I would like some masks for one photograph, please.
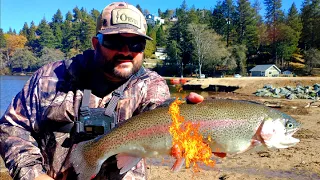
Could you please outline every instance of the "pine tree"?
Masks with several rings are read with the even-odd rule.
[[[6,47],[6,41],[4,35],[3,30],[4,29],[0,28],[0,47],[1,49]]]
[[[62,24],[63,20],[63,17],[61,12],[59,8],[55,14],[54,14],[52,19],[52,23],[61,24]]]
[[[278,26],[282,21],[283,23],[284,15],[284,14],[281,9],[282,3],[281,5],[281,0],[264,0],[264,3],[266,7],[266,15],[265,15],[267,27],[268,27],[268,32],[270,39],[271,37],[272,51],[273,59],[276,64],[278,64],[277,46],[277,42],[279,37],[279,31]]]
[[[70,11],[66,14],[66,18],[62,25],[62,51],[65,53],[69,52],[69,51],[72,47],[71,41],[70,38],[71,40],[72,23],[72,15]]]
[[[304,0],[301,15],[302,22],[303,26],[301,37],[301,42],[304,47],[305,51],[306,50],[310,48],[320,48],[320,34],[319,36],[320,28],[320,0]]]
[[[143,11],[140,5],[138,4],[137,3],[136,7],[139,11],[140,10],[141,13],[143,13]]]
[[[53,48],[55,47],[55,43],[56,39],[55,38],[52,30],[48,24],[45,18],[43,18],[40,23],[36,32],[40,37],[39,39],[40,49],[42,49],[44,47]]]
[[[156,38],[157,46],[164,47],[166,44],[166,40],[165,33],[163,29],[163,25],[160,25],[157,30],[156,34]]]
[[[28,37],[29,33],[28,35],[29,28],[27,23],[25,22],[23,27],[21,31],[20,30],[19,35],[24,35],[22,36]]]
[[[300,32],[302,28],[302,24],[300,16],[296,7],[295,3],[292,3],[292,4],[289,10],[287,20],[287,24],[292,28],[295,30]]]
[[[61,48],[62,40],[62,29],[63,17],[61,12],[59,8],[56,13],[53,15],[52,22],[51,21],[50,26],[53,32],[54,37],[55,35],[55,40],[54,47],[57,48]]]
[[[160,8],[158,8],[158,16],[161,17],[163,13],[162,12]]]
[[[232,1],[233,0],[224,0],[222,3],[218,2],[213,12],[212,27],[215,29],[217,33],[223,36],[226,41],[228,46],[233,43],[236,33],[235,26],[234,26],[236,22],[235,17],[235,7]]]
[[[237,41],[239,44],[243,44],[248,48],[249,54],[255,54],[258,47],[258,29],[257,27],[258,19],[256,19],[255,11],[251,6],[249,1],[247,0],[239,0],[237,1],[236,14],[236,19],[235,17],[236,23],[235,23],[237,34]]]
[[[74,17],[73,21],[76,22],[82,21],[83,18],[82,13],[77,6],[73,9],[73,17]]]
[[[70,23],[73,19],[72,13],[69,11],[66,13],[66,18],[65,19],[66,21],[70,21]]]
[[[12,34],[14,34],[12,28],[10,26],[9,29],[7,33],[8,34],[14,35]]]
[[[98,10],[94,9],[92,9],[90,13],[92,18],[93,18],[94,22],[96,22],[100,14],[100,12]]]

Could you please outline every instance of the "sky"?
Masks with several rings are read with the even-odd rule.
[[[79,9],[83,7],[89,12],[93,9],[100,11],[109,4],[114,1],[107,0],[105,1],[97,0],[99,1],[89,0],[21,0],[0,0],[0,26],[4,32],[8,32],[9,28],[15,29],[18,34],[21,29],[26,21],[30,27],[31,21],[34,21],[37,26],[44,16],[48,22],[51,22],[53,15],[60,9],[65,19],[65,14],[69,11],[71,12],[77,5]],[[133,5],[139,4],[142,9],[148,9],[151,14],[158,15],[158,8],[160,8],[162,12],[168,9],[173,9],[178,8],[182,4],[183,0],[129,0],[127,2]],[[188,7],[192,7],[193,5],[197,8],[213,9],[219,0],[186,0]],[[293,0],[282,0],[282,8],[286,13],[291,6],[293,1]],[[295,3],[298,10],[300,10],[301,6],[303,0],[294,0]],[[260,2],[261,10],[260,14],[264,16],[264,7],[263,0],[259,0]]]

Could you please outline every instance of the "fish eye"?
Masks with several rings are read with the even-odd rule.
[[[287,128],[293,128],[293,123],[287,123],[286,127],[287,125]]]

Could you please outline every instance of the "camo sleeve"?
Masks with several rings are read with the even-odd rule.
[[[140,112],[142,112],[154,109],[155,108],[162,104],[163,102],[170,98],[170,94],[168,86],[164,78],[159,75],[153,72],[153,73],[150,74],[150,78],[148,82],[148,85],[147,92],[142,102]]]
[[[21,92],[18,93],[12,101],[5,113],[0,120],[0,152],[11,175],[15,179],[32,179],[41,174],[46,173],[42,165],[43,158],[37,145],[37,141],[33,138],[32,134],[37,127],[36,118],[40,116],[41,109],[39,104],[37,80],[40,73],[38,70],[27,82]]]

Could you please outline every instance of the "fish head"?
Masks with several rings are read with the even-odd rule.
[[[296,138],[292,137],[292,136],[296,131],[300,129],[301,125],[301,124],[294,119],[292,117],[280,112],[277,112],[278,116],[274,118],[269,117],[263,122],[260,134],[262,138],[265,145],[270,149],[286,148],[291,147],[297,144],[300,140]]]

